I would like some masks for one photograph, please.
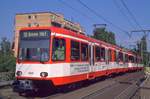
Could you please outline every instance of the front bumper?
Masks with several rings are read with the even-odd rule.
[[[36,89],[34,86],[33,81],[31,80],[17,80],[13,82],[13,90],[16,92],[22,92],[31,91],[35,91]]]
[[[47,80],[27,80],[23,79],[25,80],[18,80],[14,81],[13,86],[13,90],[16,92],[21,92],[19,93],[28,92],[34,92],[42,90],[51,90],[55,88],[55,87],[52,82],[53,81]]]

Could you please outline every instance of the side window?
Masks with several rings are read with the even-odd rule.
[[[116,62],[119,63],[119,53],[120,52],[116,51]]]
[[[128,62],[128,56],[129,55],[125,54],[125,62]]]
[[[110,48],[108,51],[108,57],[109,61],[112,61],[112,50]]]
[[[136,57],[134,55],[134,63],[136,63]]]
[[[53,46],[52,50],[53,48],[52,55],[52,60],[57,61],[61,61],[65,60],[65,45],[66,47],[65,43],[66,43],[64,39],[56,38],[54,38],[53,41]]]
[[[123,63],[125,63],[125,53],[123,53]]]
[[[133,63],[134,61],[134,57],[133,56],[129,56],[129,61]]]
[[[80,43],[75,41],[71,41],[71,59],[72,61],[76,61],[80,60]]]
[[[140,58],[140,64],[143,64],[143,60],[144,59]]]
[[[137,61],[138,65],[140,62],[139,61],[139,57],[137,57]]]
[[[88,61],[88,45],[86,44],[81,44],[81,60],[84,61]]]
[[[136,57],[136,62],[134,63],[138,63],[138,59],[136,55],[135,59]]]
[[[117,59],[117,54],[115,50],[114,52],[114,61],[118,60]]]
[[[96,61],[99,61],[100,59],[100,47],[96,46],[95,51],[96,49],[95,53]]]
[[[101,57],[101,61],[104,61],[105,59],[105,48],[102,47],[101,50],[101,54],[100,52]]]
[[[123,53],[121,52],[119,52],[118,60],[119,62],[123,61]]]
[[[139,64],[143,63],[142,62],[142,59],[140,57],[139,59]]]

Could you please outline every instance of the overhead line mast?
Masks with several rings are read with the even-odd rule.
[[[150,29],[143,29],[141,30],[132,30],[131,33],[136,32],[143,32],[144,33],[145,41],[147,41],[148,33],[150,33]],[[143,52],[141,50],[141,55],[144,59],[143,55]],[[141,46],[143,47],[143,42]]]

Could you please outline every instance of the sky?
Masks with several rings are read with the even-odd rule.
[[[117,43],[120,45],[125,46],[129,48],[132,48],[138,40],[142,37],[143,33],[141,32],[132,33],[132,35],[130,38],[126,33],[115,27],[114,26],[114,25],[128,32],[129,32],[136,29],[137,30],[141,29],[135,22],[133,18],[128,12],[121,1],[122,0],[80,0],[86,5],[100,15],[102,15],[108,22],[105,21],[100,17],[94,14],[78,2],[80,1],[78,0],[0,0],[0,38],[5,37],[6,37],[11,41],[13,40],[14,36],[14,24],[15,20],[14,19],[16,14],[19,13],[41,12],[45,12],[49,11],[64,14],[65,18],[72,21],[77,22],[85,29],[86,33],[91,35],[94,29],[93,24],[107,24],[106,29],[115,33]],[[150,8],[150,0],[123,0],[132,14],[143,29],[150,29],[150,12],[149,14]],[[146,37],[149,39],[148,44],[148,48],[150,51],[150,34]],[[112,24],[109,23],[111,22]]]

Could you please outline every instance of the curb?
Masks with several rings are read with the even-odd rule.
[[[9,81],[4,81],[0,82],[0,87],[8,86],[12,85],[13,81],[13,80]]]

